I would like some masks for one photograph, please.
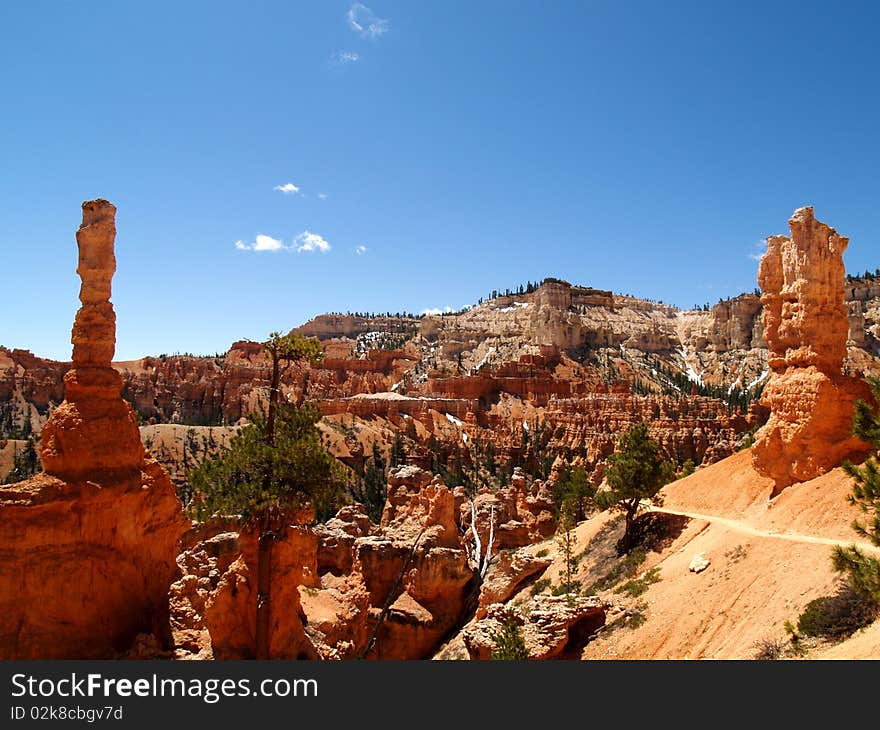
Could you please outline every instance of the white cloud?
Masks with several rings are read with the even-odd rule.
[[[450,313],[454,311],[452,307],[447,305],[444,309],[436,308],[431,308],[423,310],[421,314],[429,316],[432,315],[440,315],[446,313]]]
[[[300,188],[292,183],[289,182],[282,185],[278,185],[273,188],[273,190],[283,193],[283,194],[294,195],[298,194],[300,192]]]
[[[350,28],[364,38],[378,38],[389,30],[390,24],[389,20],[380,18],[375,15],[372,10],[361,3],[357,2],[352,4],[347,12],[346,17]]]
[[[356,52],[348,51],[342,51],[335,54],[335,59],[341,64],[354,63],[360,60],[360,54]]]
[[[297,236],[294,240],[297,253],[318,251],[325,253],[330,250],[331,246],[323,237],[307,230]]]
[[[367,252],[368,248],[364,245],[358,245],[355,249],[355,253],[358,255],[362,255]]]
[[[325,200],[329,197],[328,196],[326,193],[320,192],[317,195],[317,197],[321,200]]]
[[[240,240],[235,242],[236,249],[241,250],[247,250],[259,252],[266,251],[277,252],[275,251],[289,250],[291,247],[285,245],[282,241],[263,234],[257,234],[254,243],[245,243]]]

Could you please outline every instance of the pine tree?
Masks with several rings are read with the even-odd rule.
[[[874,545],[880,548],[880,409],[860,399],[856,404],[853,422],[853,433],[873,446],[876,451],[859,467],[847,461],[843,464],[845,471],[854,478],[853,492],[847,497],[850,503],[857,506],[863,514],[868,515],[867,522],[854,521],[852,526],[856,533]],[[854,589],[880,603],[880,560],[863,552],[855,546],[834,548],[832,559],[835,570],[845,574]],[[880,404],[880,378],[869,378],[868,382],[875,403]]]
[[[231,440],[228,449],[217,459],[207,460],[189,475],[194,497],[187,508],[190,515],[199,520],[238,514],[246,526],[256,531],[258,539],[256,631],[256,659],[269,659],[271,595],[271,555],[273,542],[282,536],[290,512],[307,504],[319,511],[325,511],[341,491],[343,481],[338,463],[324,448],[317,424],[322,415],[314,405],[281,403],[279,384],[284,369],[296,360],[318,361],[321,353],[320,345],[315,339],[272,333],[263,346],[272,364],[267,415],[251,413],[251,424],[244,427]]]
[[[625,532],[620,544],[622,552],[627,552],[633,547],[635,519],[641,500],[652,498],[673,476],[672,464],[664,458],[659,444],[649,438],[647,424],[641,423],[631,428],[620,437],[615,453],[609,456],[606,477],[610,490],[598,493],[597,500],[600,507],[622,510],[625,515]]]
[[[553,491],[553,502],[557,515],[561,517],[564,512],[571,514],[575,522],[583,521],[594,507],[597,488],[589,479],[584,467],[565,467]]]
[[[367,514],[374,523],[380,522],[387,495],[387,470],[377,444],[374,441],[371,458],[366,462],[363,478],[352,488],[352,493],[355,500],[363,505]]]
[[[492,637],[495,647],[489,656],[493,660],[529,660],[529,655],[520,625],[514,619],[510,618],[502,624],[500,631],[494,633]]]
[[[576,523],[572,509],[573,505],[569,502],[563,508],[558,521],[557,541],[562,553],[563,559],[564,581],[557,592],[565,593],[569,598],[570,602],[573,601],[573,594],[577,593],[579,587],[575,578],[577,566],[577,561],[575,557],[575,537],[573,533]]]
[[[389,460],[389,467],[394,468],[404,463],[405,459],[405,452],[402,437],[399,431],[395,431],[390,451]]]
[[[31,477],[39,471],[39,460],[37,454],[33,437],[28,437],[25,444],[24,448],[15,451],[11,470],[7,474],[5,480],[1,483],[10,484],[15,483]]]

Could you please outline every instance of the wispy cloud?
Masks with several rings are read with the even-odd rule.
[[[432,315],[440,315],[446,313],[450,313],[454,311],[452,307],[447,305],[445,308],[429,308],[422,311],[421,314],[429,316]]]
[[[360,54],[353,51],[341,51],[333,53],[332,60],[341,65],[358,62],[360,59]]]
[[[318,251],[322,253],[326,253],[331,249],[331,245],[321,236],[306,230],[297,236],[294,240],[297,253],[310,252]]]
[[[358,255],[362,255],[366,253],[368,249],[365,245],[358,245],[355,249],[355,253]]]
[[[295,195],[300,192],[300,188],[292,183],[290,182],[281,185],[276,185],[273,190],[289,195]]]
[[[374,39],[379,37],[388,31],[390,27],[389,20],[380,18],[375,15],[371,9],[361,3],[357,2],[352,4],[347,12],[346,17],[350,28],[364,38]]]
[[[326,193],[320,192],[317,195],[317,197],[321,200],[325,200],[329,197],[328,196]]]
[[[282,241],[263,234],[257,234],[254,242],[246,243],[240,240],[235,242],[236,249],[243,250],[261,252],[267,251],[274,252],[286,250],[290,250],[291,247],[285,245]]]
[[[753,245],[753,250],[747,254],[748,258],[754,261],[760,261],[763,255],[767,249],[767,245],[765,240],[761,240]]]

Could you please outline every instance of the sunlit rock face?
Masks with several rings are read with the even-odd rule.
[[[115,349],[115,316],[109,300],[114,270],[115,207],[105,200],[83,203],[83,222],[78,232],[81,307],[73,324],[73,368],[64,377],[65,399],[42,429],[41,455],[46,471],[20,483],[0,487],[0,659],[112,658],[128,650],[138,633],[151,633],[162,642],[170,641],[167,593],[176,571],[177,540],[187,527],[176,492],[166,472],[144,453],[134,412],[120,396],[122,378],[109,366]]]
[[[842,460],[865,450],[868,446],[852,436],[852,417],[855,400],[868,397],[868,390],[860,379],[844,376],[842,370],[849,330],[849,314],[844,298],[845,273],[843,255],[849,241],[827,225],[815,219],[812,207],[797,209],[789,221],[790,236],[772,236],[767,239],[768,249],[759,263],[758,282],[762,290],[762,319],[771,376],[760,401],[771,410],[769,420],[759,432],[753,450],[753,462],[758,471],[774,480],[777,492],[790,484],[811,479],[840,464]]]

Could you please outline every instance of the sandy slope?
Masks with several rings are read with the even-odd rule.
[[[603,634],[585,647],[583,658],[694,658],[745,659],[754,657],[757,642],[765,639],[785,639],[784,621],[795,621],[803,608],[811,599],[832,593],[837,579],[830,566],[830,545],[852,543],[850,524],[857,512],[845,502],[852,481],[839,469],[811,481],[790,487],[771,502],[767,498],[770,492],[769,482],[753,471],[749,452],[741,452],[665,488],[663,510],[692,518],[678,537],[659,554],[650,555],[643,568],[658,567],[661,579],[639,598],[626,600],[642,603],[646,622],[638,628],[622,628]],[[832,649],[815,651],[814,657],[857,658],[880,657],[880,628],[873,626]],[[711,560],[708,569],[698,574],[689,570],[690,561],[699,553]]]

